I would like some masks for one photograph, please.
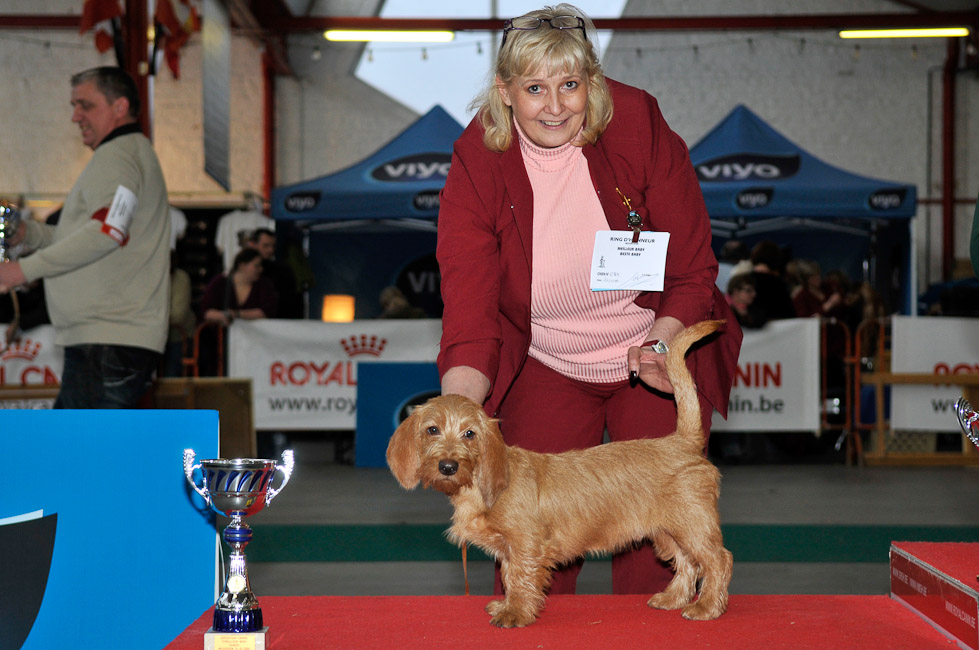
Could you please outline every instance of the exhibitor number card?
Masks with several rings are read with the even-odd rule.
[[[641,232],[639,239],[636,243],[632,243],[633,235],[632,231],[597,231],[595,238],[589,288],[594,291],[620,290],[649,291],[662,291],[664,286],[665,264],[668,244],[670,236],[668,232]]]

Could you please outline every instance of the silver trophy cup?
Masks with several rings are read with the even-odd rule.
[[[281,464],[273,460],[259,459],[207,459],[195,464],[195,451],[186,448],[183,458],[186,479],[214,511],[231,519],[230,524],[224,529],[223,538],[231,548],[224,590],[216,603],[213,626],[214,632],[256,632],[263,628],[261,608],[249,584],[244,549],[251,539],[252,531],[243,519],[260,511],[274,499],[289,481],[294,465],[293,450],[284,450]],[[273,477],[280,469],[284,475],[278,488],[272,487]],[[199,468],[201,472],[204,487],[198,486],[193,473]]]
[[[0,263],[11,261],[9,250],[11,247],[10,242],[17,232],[21,219],[20,211],[15,205],[5,202],[0,202]]]

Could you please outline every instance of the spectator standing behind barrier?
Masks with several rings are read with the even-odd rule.
[[[751,328],[756,327],[751,320],[749,311],[756,294],[754,280],[751,274],[738,274],[731,277],[728,284],[727,293],[729,303],[740,325],[744,328]]]
[[[271,282],[278,296],[277,311],[276,318],[303,318],[304,314],[302,296],[298,288],[294,274],[290,268],[274,259],[276,247],[276,234],[271,230],[264,228],[258,228],[249,235],[245,245],[258,251],[262,259],[262,275]]]
[[[793,318],[796,314],[787,286],[781,275],[783,263],[781,251],[773,241],[763,240],[754,245],[751,252],[751,260],[753,267],[751,275],[755,282],[756,296],[749,310],[751,320],[756,327],[761,327],[771,320]]]
[[[722,247],[718,261],[718,274],[715,283],[721,291],[727,291],[729,282],[734,270],[739,263],[750,258],[750,252],[745,244],[741,241],[732,239],[726,242]]]
[[[163,375],[169,377],[178,377],[183,375],[183,360],[186,341],[194,335],[197,323],[195,314],[191,305],[192,295],[192,284],[190,276],[186,271],[176,265],[176,253],[171,251],[171,285],[168,339],[163,367]]]
[[[0,286],[7,289],[44,277],[47,303],[58,344],[65,346],[63,374],[55,408],[134,408],[149,387],[167,338],[170,221],[166,187],[153,146],[141,133],[138,121],[140,106],[136,84],[123,70],[109,66],[82,71],[71,78],[72,121],[79,125],[83,143],[95,152],[68,194],[57,227],[31,220],[24,222],[17,236],[38,251],[21,261],[0,265]]]
[[[793,295],[792,299],[796,316],[801,317],[822,316],[829,317],[837,312],[843,301],[842,295],[837,291],[826,291],[820,267],[816,262],[809,260],[797,260],[797,266],[801,283]]]
[[[725,414],[742,334],[715,282],[717,264],[710,246],[712,229],[686,145],[667,125],[654,98],[643,91],[605,78],[591,39],[595,28],[577,7],[561,4],[506,21],[492,81],[484,89],[475,118],[456,142],[450,170],[441,195],[437,249],[445,308],[438,362],[443,393],[467,395],[500,419],[505,441],[534,451],[555,452],[601,444],[606,427],[611,440],[669,435],[675,428],[676,413],[659,341],[667,345],[682,328],[707,318],[727,318],[724,332],[689,355],[701,397],[701,411],[706,435],[714,408]],[[633,228],[670,233],[662,290],[591,290],[592,258],[596,238],[632,240]],[[613,557],[613,590],[617,593],[654,593],[664,588],[672,576],[648,545]],[[580,563],[554,573],[549,593],[573,593]]]
[[[276,318],[278,298],[272,283],[262,276],[262,259],[257,249],[245,248],[234,257],[233,267],[228,275],[220,274],[209,283],[202,298],[200,308],[202,320],[227,326],[236,319],[249,319]]]
[[[243,248],[235,257],[229,274],[218,274],[207,286],[200,302],[200,316],[202,321],[222,327],[228,326],[236,319],[250,320],[276,317],[278,298],[270,281],[262,276],[262,259],[257,249]],[[224,374],[217,361],[217,337],[213,328],[204,328],[199,338],[199,374],[206,376]]]

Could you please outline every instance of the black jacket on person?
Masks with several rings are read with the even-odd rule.
[[[770,320],[793,318],[796,316],[795,309],[787,285],[781,277],[772,273],[758,271],[754,271],[750,274],[754,280],[756,295],[748,310],[750,319],[754,327],[761,327]]]

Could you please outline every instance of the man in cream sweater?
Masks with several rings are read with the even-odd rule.
[[[36,252],[16,262],[0,265],[0,288],[7,289],[44,277],[49,312],[57,333],[57,343],[66,349],[62,381],[55,408],[133,408],[148,389],[166,342],[168,327],[169,242],[170,227],[166,186],[153,146],[138,127],[139,98],[135,83],[122,69],[102,66],[82,72],[71,77],[72,120],[80,127],[83,143],[94,150],[94,154],[68,194],[57,227],[27,219],[17,234]]]

